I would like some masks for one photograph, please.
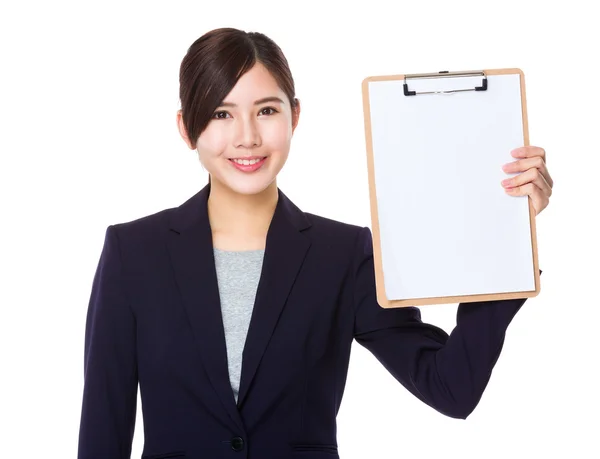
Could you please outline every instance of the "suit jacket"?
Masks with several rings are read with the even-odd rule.
[[[143,458],[339,459],[336,436],[336,418],[344,390],[352,342],[356,340],[376,357],[401,385],[430,407],[449,417],[465,419],[478,404],[503,345],[507,327],[526,299],[458,304],[457,325],[449,336],[443,329],[422,322],[418,307],[383,309],[376,300],[372,237],[369,228],[343,223],[301,211],[281,190],[267,236],[263,266],[243,354],[239,398],[236,404],[230,382],[207,205],[210,183],[181,205],[129,222],[110,225],[106,230],[104,244],[93,281],[85,328],[84,383],[78,447],[78,459],[130,459],[135,424],[138,382],[142,404],[144,435]]]

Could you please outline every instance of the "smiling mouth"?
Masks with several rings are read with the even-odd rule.
[[[250,158],[229,158],[229,161],[233,162],[240,165],[252,165],[260,162],[267,158],[265,157],[252,157]]]
[[[246,173],[253,173],[261,169],[266,162],[267,157],[256,157],[252,160],[244,159],[238,159],[237,161],[233,158],[229,160],[232,166],[239,171]]]

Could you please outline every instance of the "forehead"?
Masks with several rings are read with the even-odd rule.
[[[234,87],[225,98],[225,102],[245,103],[246,102],[252,103],[256,100],[261,98],[273,96],[280,96],[283,100],[284,93],[279,87],[276,80],[263,64],[257,63],[239,79]]]

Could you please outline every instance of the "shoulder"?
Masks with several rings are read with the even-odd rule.
[[[122,244],[126,246],[148,247],[163,241],[169,229],[169,223],[171,214],[178,208],[176,206],[162,209],[152,213],[128,220],[116,222],[109,225],[114,230]]]
[[[354,224],[337,220],[323,216],[310,213],[305,213],[307,219],[311,222],[311,226],[306,233],[313,243],[323,248],[333,249],[337,249],[349,255],[358,253],[359,257],[365,254],[372,253],[372,234],[370,228]]]
[[[352,233],[358,231],[362,229],[362,227],[358,225],[337,220],[327,217],[307,212],[304,213],[308,219],[315,228],[320,231],[331,231],[335,232],[339,234]]]

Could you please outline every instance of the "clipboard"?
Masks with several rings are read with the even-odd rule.
[[[373,76],[363,79],[362,88],[377,300],[382,308],[391,308],[437,304],[527,298],[539,295],[540,287],[535,219],[535,210],[529,196],[510,196],[504,190],[500,181],[516,175],[504,172],[501,165],[518,160],[510,154],[511,150],[529,144],[524,72],[517,68]]]

